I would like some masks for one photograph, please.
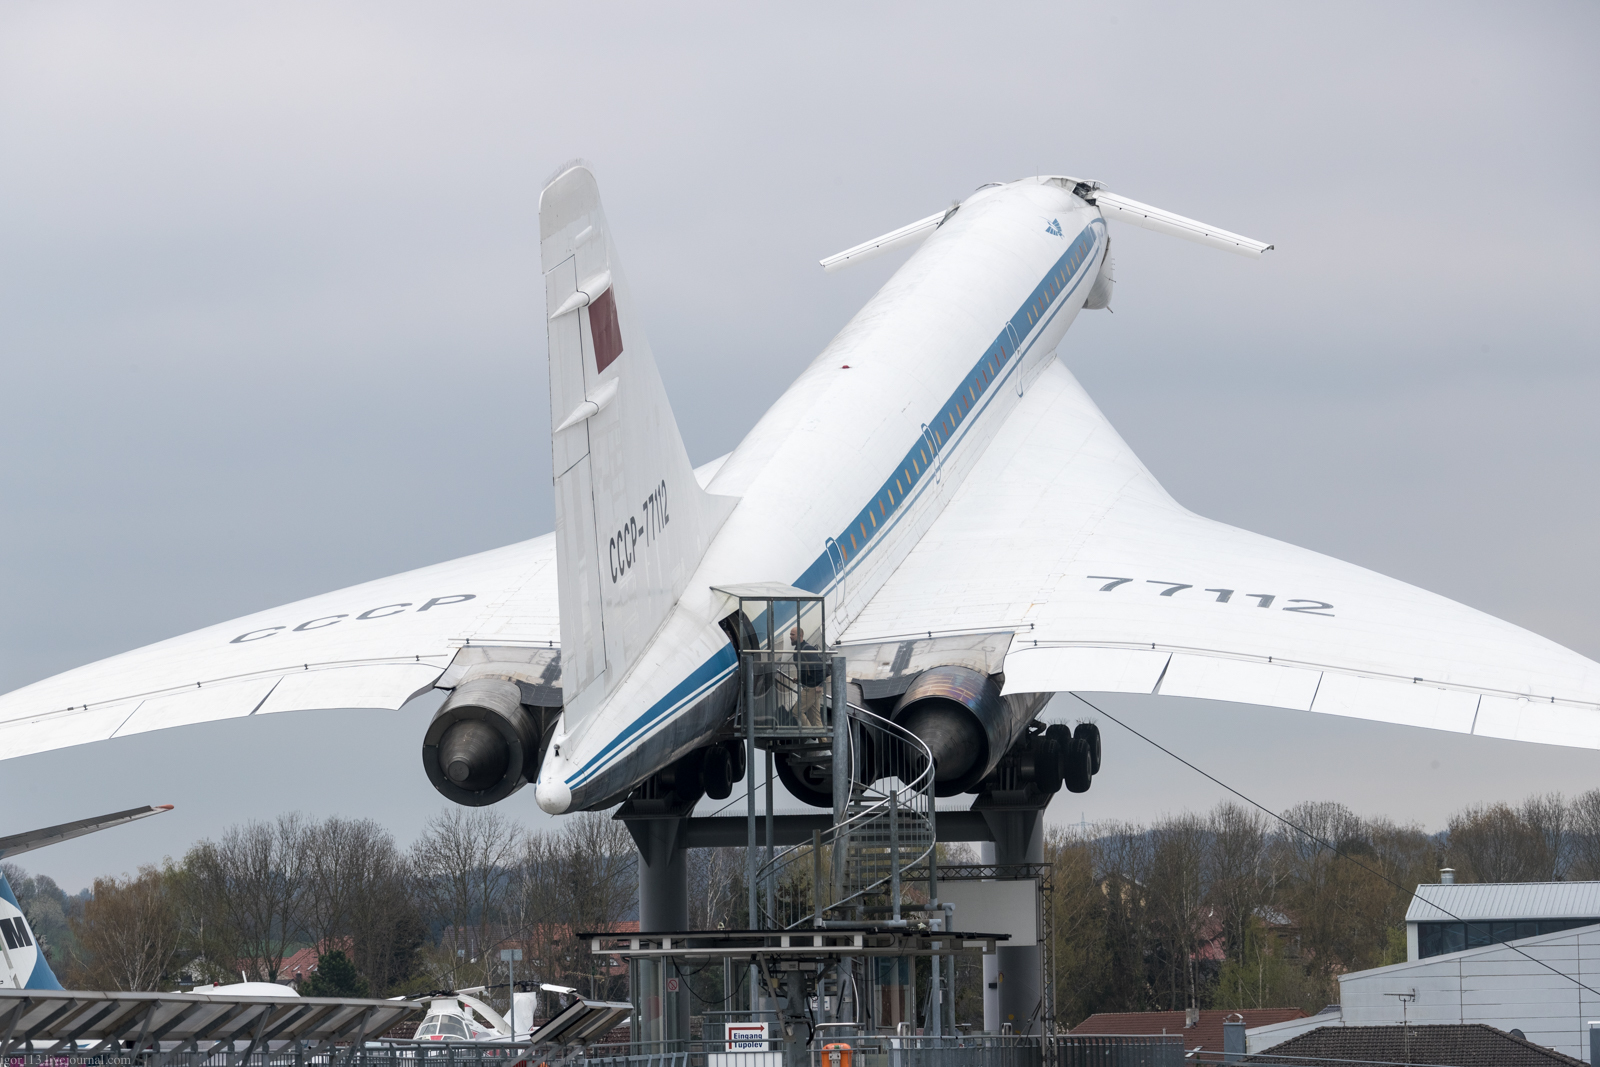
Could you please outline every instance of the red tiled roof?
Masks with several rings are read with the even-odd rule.
[[[1223,1052],[1223,1021],[1235,1014],[1243,1018],[1247,1028],[1288,1021],[1306,1017],[1306,1013],[1298,1008],[1229,1009],[1201,1010],[1196,1027],[1185,1027],[1186,1013],[1181,1011],[1121,1013],[1095,1013],[1070,1031],[1074,1034],[1134,1034],[1141,1035],[1178,1034],[1182,1036],[1184,1048],[1192,1050],[1198,1046],[1208,1051]]]
[[[298,980],[302,977],[308,976],[316,971],[320,953],[315,947],[308,947],[300,950],[287,957],[283,957],[278,973],[280,979]]]
[[[303,948],[286,957],[281,958],[277,972],[278,982],[298,981],[316,972],[320,955],[334,948],[344,951],[347,955],[353,951],[353,940],[347,937],[333,939],[332,943],[324,942],[316,946]],[[239,961],[243,965],[248,967],[257,961],[248,959]]]

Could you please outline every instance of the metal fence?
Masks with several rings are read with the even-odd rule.
[[[290,1045],[275,1049],[261,1049],[245,1054],[243,1042],[237,1050],[222,1046],[203,1050],[187,1048],[148,1051],[138,1054],[118,1051],[100,1052],[84,1049],[43,1052],[15,1052],[0,1058],[0,1067],[363,1067],[511,1067],[524,1062],[538,1063],[541,1058],[530,1056],[528,1049],[479,1045],[398,1046],[374,1044],[366,1046],[325,1046],[315,1051]],[[670,1064],[664,1057],[654,1057],[651,1061],[665,1067],[687,1067]]]
[[[257,1050],[246,1055],[242,1046],[232,1051],[225,1046],[203,1051],[189,1047],[134,1054],[118,1051],[101,1052],[83,1048],[48,1052],[18,1051],[0,1059],[0,1067],[1046,1067],[1044,1047],[1038,1038],[986,1035],[940,1038],[911,1036],[837,1037],[819,1032],[811,1047],[785,1054],[773,1040],[772,1051],[728,1051],[724,1041],[663,1042],[658,1052],[645,1043],[564,1049],[515,1047],[474,1044],[325,1046],[315,1051],[290,1047]]]
[[[824,1047],[811,1049],[809,1067],[1044,1067],[1044,1050],[1040,1039],[1020,1036],[979,1034],[940,1038],[915,1036],[880,1036],[821,1041]],[[848,1049],[828,1049],[825,1044],[848,1045]]]
[[[1064,1034],[1054,1037],[1054,1067],[1181,1067],[1185,1062],[1186,1051],[1180,1035],[1082,1035]]]
[[[724,1041],[662,1042],[658,1051],[648,1043],[564,1049],[467,1044],[323,1046],[315,1051],[291,1046],[248,1053],[223,1047],[202,1051],[191,1047],[148,1052],[141,1055],[84,1049],[47,1052],[17,1052],[5,1057],[0,1067],[1183,1067],[1185,1051],[1178,1036],[1060,1036],[1046,1039],[1017,1035],[974,1034],[940,1038],[908,1035],[843,1036],[820,1031],[808,1047],[785,1053],[774,1039],[771,1051],[728,1051]]]

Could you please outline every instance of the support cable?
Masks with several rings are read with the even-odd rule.
[[[1409,889],[1386,874],[1361,862],[1328,841],[1273,811],[1095,705],[1077,693],[1070,694],[1090,708],[1245,802],[1342,858],[1404,892],[1415,894],[1415,889]],[[1507,941],[1499,944],[1550,971],[1573,982],[1581,988],[1600,997],[1600,992],[1577,977],[1566,973]],[[1464,919],[1432,901],[1428,901],[1429,906],[1458,922],[1467,923]]]

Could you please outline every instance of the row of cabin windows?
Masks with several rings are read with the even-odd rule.
[[[1418,922],[1418,956],[1422,958],[1462,951],[1468,948],[1499,944],[1516,939],[1560,932],[1578,927],[1600,924],[1600,918],[1578,918],[1572,919],[1471,922]]]
[[[852,529],[838,540],[843,558],[846,562],[872,535],[881,519],[885,519],[899,504],[907,490],[920,476],[928,461],[927,448],[919,447],[908,454],[901,473],[905,480],[904,485],[896,478],[885,484],[877,498],[858,517]],[[1003,342],[998,342],[979,365],[973,377],[954,398],[954,403],[931,430],[934,450],[941,447],[997,376],[999,370],[1012,356]],[[1043,290],[1043,307],[1048,307],[1092,249],[1093,240],[1085,236],[1077,240],[1067,259],[1067,266],[1046,280]],[[1027,315],[1030,327],[1042,310],[1036,299]],[[844,539],[849,539],[850,549],[844,550]]]
[[[953,398],[953,405],[930,430],[933,440],[915,448],[906,456],[900,475],[885,483],[876,499],[858,516],[853,527],[837,540],[843,560],[847,561],[870,539],[878,524],[897,508],[908,490],[918,480],[928,464],[930,446],[936,452],[950,436],[1012,355],[1002,340],[995,345],[980,363],[972,379]],[[1093,239],[1085,234],[1079,237],[1066,259],[1066,266],[1047,279],[1042,289],[1043,308],[1048,308],[1093,248]],[[1042,311],[1039,300],[1034,300],[1028,313],[1030,327]],[[847,538],[849,549],[843,547]]]
[[[1028,312],[1028,325],[1032,326],[1064,288],[1067,282],[1087,257],[1094,243],[1086,237],[1080,237],[1066,258],[1066,266],[1048,279],[1044,285],[1041,297],[1031,302]]]
[[[910,488],[915,485],[928,465],[930,445],[936,451],[959,425],[962,418],[997,376],[999,369],[1011,356],[1004,343],[1000,343],[986,356],[969,384],[964,383],[965,398],[958,394],[955,403],[936,426],[930,429],[933,440],[915,448],[905,456],[900,474],[884,485],[877,497],[856,520],[855,529],[846,533],[850,546],[847,552],[843,547],[844,538],[839,539],[841,554],[846,561],[869,539],[879,523],[897,508]]]

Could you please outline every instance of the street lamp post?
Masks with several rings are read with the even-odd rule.
[[[500,958],[508,963],[509,971],[509,986],[508,1001],[509,1009],[507,1017],[511,1041],[514,1046],[516,1040],[515,1009],[515,995],[516,989],[514,973],[514,963],[521,960],[523,954],[521,949],[501,949]]]

